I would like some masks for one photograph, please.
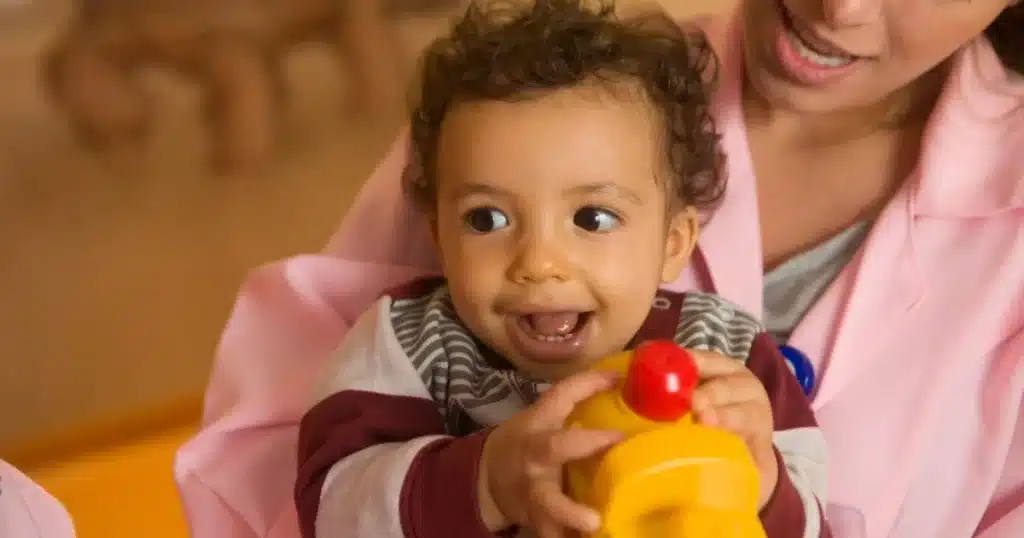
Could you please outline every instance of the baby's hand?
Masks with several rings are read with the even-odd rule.
[[[574,501],[565,494],[563,486],[564,464],[600,453],[622,439],[622,435],[617,432],[564,428],[564,422],[576,405],[589,397],[614,386],[615,377],[607,373],[585,372],[562,380],[542,395],[535,404],[499,426],[490,434],[485,444],[481,461],[479,486],[482,518],[492,531],[499,531],[513,524],[533,529],[539,538],[562,538],[568,531],[595,532],[600,524],[599,515],[590,508]]]
[[[760,475],[759,508],[763,508],[773,493],[777,483],[779,470],[774,450],[773,439],[774,426],[772,409],[766,390],[758,378],[739,361],[713,353],[692,351],[702,383],[694,390],[692,406],[695,417],[699,423],[728,430],[741,437],[747,444]]]

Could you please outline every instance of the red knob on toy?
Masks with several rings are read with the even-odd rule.
[[[685,350],[670,341],[646,341],[635,348],[625,379],[622,397],[626,404],[637,414],[650,420],[667,422],[671,422],[679,419],[691,410],[692,393],[698,382],[698,373],[692,356]]]

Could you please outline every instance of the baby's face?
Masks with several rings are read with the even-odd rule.
[[[623,350],[647,316],[657,287],[676,278],[688,259],[696,237],[696,219],[693,209],[670,210],[665,182],[657,176],[665,170],[659,123],[653,110],[643,101],[592,87],[560,91],[541,98],[513,103],[487,102],[458,105],[448,114],[441,132],[437,162],[438,192],[434,231],[457,314],[475,335],[526,373],[539,379],[558,379],[575,372],[605,355]]]

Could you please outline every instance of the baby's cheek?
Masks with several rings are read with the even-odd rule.
[[[610,314],[611,321],[615,326],[616,331],[628,333],[631,338],[639,329],[651,312],[657,290],[657,284],[650,282],[635,282],[630,285],[621,287],[614,295],[608,294],[607,309]]]
[[[608,311],[601,317],[598,337],[593,341],[586,358],[587,365],[611,355],[625,350],[636,335],[646,316],[646,309],[642,312],[632,311],[627,307],[619,310],[613,309]]]

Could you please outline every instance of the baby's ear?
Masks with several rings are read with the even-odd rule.
[[[661,280],[665,285],[675,281],[689,261],[696,244],[699,230],[699,224],[696,209],[692,206],[687,206],[670,217],[667,227],[665,242],[665,249]]]

